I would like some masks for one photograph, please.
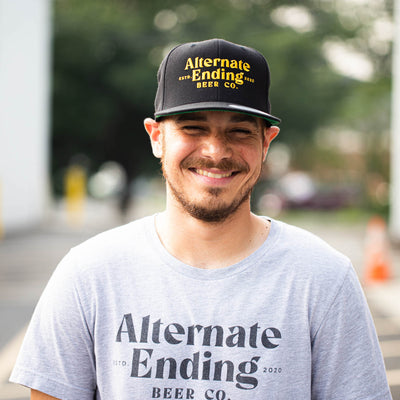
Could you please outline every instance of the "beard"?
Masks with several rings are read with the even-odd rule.
[[[186,212],[193,217],[204,222],[213,223],[224,222],[229,216],[233,215],[244,202],[249,199],[253,188],[249,188],[242,196],[236,199],[231,204],[224,204],[217,200],[222,189],[208,189],[209,194],[213,196],[207,205],[198,204],[194,201],[189,200],[185,194],[176,188],[167,181],[172,194],[181,205]]]
[[[179,189],[178,185],[173,183],[169,176],[165,167],[165,160],[161,159],[163,175],[172,194],[186,212],[192,217],[207,223],[218,223],[224,221],[235,213],[243,203],[249,199],[252,191],[261,173],[261,168],[258,174],[257,178],[252,185],[245,185],[233,201],[229,203],[223,202],[220,197],[226,189],[210,187],[206,189],[209,196],[200,202],[190,198],[190,195]],[[248,172],[249,168],[247,164],[236,162],[232,160],[224,160],[216,164],[211,161],[202,159],[194,159],[190,157],[182,161],[180,166],[182,170],[189,170],[195,166],[195,168],[215,168],[220,170]]]

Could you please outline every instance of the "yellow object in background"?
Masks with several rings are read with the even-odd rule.
[[[67,218],[69,223],[74,226],[78,226],[82,224],[83,220],[85,203],[87,194],[86,187],[87,178],[86,171],[82,166],[77,165],[73,165],[68,168],[65,177],[65,195]]]

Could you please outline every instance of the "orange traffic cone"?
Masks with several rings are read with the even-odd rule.
[[[389,257],[389,248],[388,244],[386,223],[380,216],[373,216],[370,220],[367,226],[365,249],[365,260],[364,279],[364,283],[368,285],[385,282],[391,278],[391,269]]]

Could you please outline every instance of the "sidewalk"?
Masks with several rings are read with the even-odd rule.
[[[148,214],[158,211],[159,204],[143,200],[138,202],[124,222],[112,206],[102,203],[90,203],[82,226],[70,227],[66,222],[62,206],[56,208],[42,227],[22,234],[6,236],[0,243],[0,317],[3,322],[0,332],[0,400],[28,400],[29,390],[7,382],[8,377],[20,345],[27,322],[42,291],[55,266],[70,248],[97,233]],[[392,247],[390,251],[393,279],[382,284],[364,287],[375,321],[386,363],[389,382],[395,399],[400,399],[400,249]],[[366,225],[362,220],[354,223],[339,221],[328,215],[311,219],[311,213],[299,217],[284,217],[283,220],[309,230],[325,240],[334,247],[350,257],[362,282],[363,276],[365,233]]]

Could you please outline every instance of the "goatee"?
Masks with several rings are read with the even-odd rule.
[[[217,223],[225,221],[229,216],[233,215],[244,202],[249,199],[252,191],[252,187],[240,198],[230,204],[218,204],[218,199],[219,195],[222,191],[222,189],[216,188],[211,188],[207,191],[214,197],[208,202],[207,206],[203,206],[192,201],[188,201],[183,194],[167,181],[169,187],[175,199],[179,202],[186,212],[193,217],[204,222],[213,223]]]
[[[210,187],[206,189],[210,197],[201,204],[192,200],[182,191],[178,187],[174,186],[168,176],[162,159],[162,168],[164,177],[171,192],[175,198],[189,215],[204,222],[211,223],[217,223],[222,222],[235,213],[243,203],[247,201],[250,197],[253,187],[245,188],[246,190],[239,197],[229,204],[224,203],[218,199],[225,189],[221,188]],[[233,175],[241,172],[246,173],[250,170],[247,164],[234,161],[229,159],[225,159],[218,163],[215,163],[210,160],[204,159],[194,159],[190,157],[182,161],[180,166],[182,170],[207,169],[215,168],[221,171],[234,171]]]

